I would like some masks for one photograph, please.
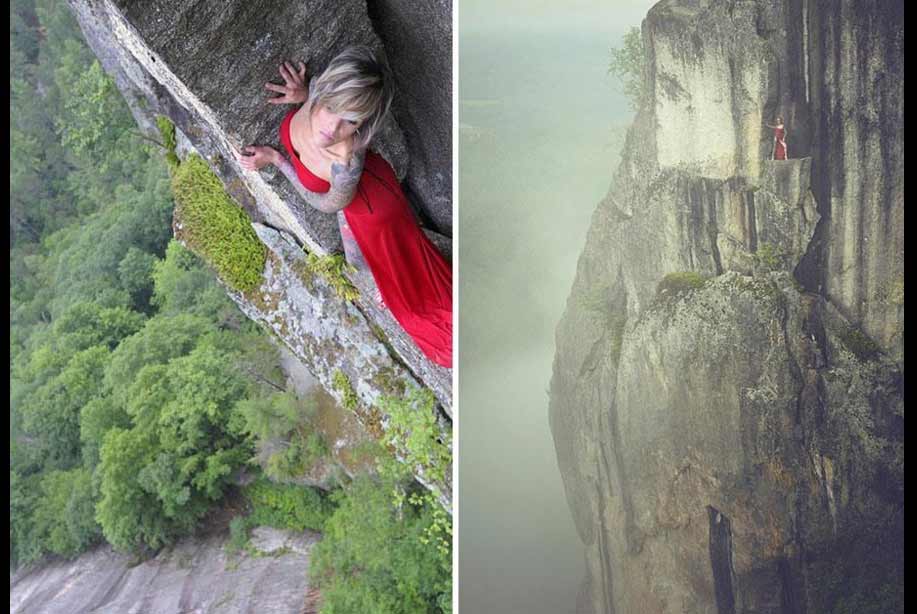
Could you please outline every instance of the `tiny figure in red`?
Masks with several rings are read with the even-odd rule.
[[[786,131],[782,117],[778,116],[776,119],[776,125],[764,124],[768,127],[774,130],[774,146],[772,156],[772,160],[784,160],[788,159],[786,140]]]

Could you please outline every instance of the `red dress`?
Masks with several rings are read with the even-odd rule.
[[[774,137],[775,141],[773,159],[776,160],[787,160],[787,151],[785,139],[785,129],[782,127],[774,127]]]
[[[416,223],[393,169],[380,155],[368,150],[356,195],[343,211],[362,254],[368,265],[385,304],[399,323],[428,358],[449,369],[452,364],[452,275],[450,266]],[[289,132],[294,109],[283,120],[280,132],[282,142],[291,157],[300,181],[310,191],[327,192],[331,184],[309,171],[302,163],[293,147]]]

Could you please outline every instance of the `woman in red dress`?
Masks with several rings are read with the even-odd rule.
[[[766,126],[774,130],[774,145],[772,157],[773,160],[787,160],[786,131],[784,125],[783,118],[778,116],[776,119],[776,125],[770,125],[765,123]]]
[[[274,163],[294,185],[307,203],[319,210],[337,215],[347,261],[360,273],[372,279],[378,290],[377,301],[382,302],[430,360],[451,369],[452,353],[452,269],[417,224],[391,165],[367,147],[387,116],[392,98],[391,78],[369,48],[353,46],[334,58],[324,72],[305,87],[305,68],[301,63],[298,70],[286,63],[280,67],[286,85],[265,84],[267,88],[284,94],[271,103],[305,103],[285,116],[279,134],[290,159],[270,147],[248,146],[239,157],[242,167],[255,170]]]

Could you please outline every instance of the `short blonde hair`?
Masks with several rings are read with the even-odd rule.
[[[381,127],[389,111],[393,96],[392,78],[385,64],[378,60],[374,52],[367,46],[354,46],[346,49],[333,59],[319,77],[311,79],[309,96],[305,104],[310,116],[322,106],[350,121],[361,122],[355,137],[355,147],[361,149],[366,147]]]

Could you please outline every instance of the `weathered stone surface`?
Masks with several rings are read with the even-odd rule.
[[[178,612],[202,612],[241,613],[254,611],[275,614],[300,614],[309,587],[308,574],[311,550],[321,536],[313,532],[296,534],[263,527],[253,531],[253,544],[265,556],[253,557],[243,552],[230,555],[224,549],[225,536],[183,540],[150,560],[139,564],[132,564],[130,556],[115,552],[109,546],[100,547],[72,561],[62,561],[44,565],[39,570],[23,570],[10,578],[10,612],[18,614],[126,613],[137,614],[174,614]]]
[[[887,2],[846,2],[822,6],[810,1],[808,23],[811,102],[814,111],[813,190],[823,214],[831,218],[806,264],[806,286],[823,291],[846,317],[850,318],[899,360],[904,357],[904,1],[894,0]]]
[[[399,123],[405,130],[410,161],[406,183],[423,204],[422,210],[440,233],[451,236],[452,214],[452,0],[419,3],[408,0],[377,0],[366,4],[375,29],[383,43],[398,86],[398,94],[392,106]]]
[[[903,21],[893,28],[889,19],[898,10],[871,4],[711,0],[698,2],[660,1],[643,24],[649,94],[636,117],[610,191],[595,211],[558,334],[549,412],[560,470],[579,535],[586,547],[587,574],[577,604],[578,612],[718,612],[826,612],[841,590],[872,599],[881,590],[891,608],[902,589],[903,475],[903,358],[896,338],[874,330],[903,330],[903,276],[878,295],[898,311],[850,311],[845,296],[831,291],[831,279],[863,279],[896,270],[903,243],[903,150],[899,136],[864,155],[865,140],[904,129],[897,87],[904,82],[900,59],[889,56],[903,38]],[[857,99],[873,130],[846,140],[840,111],[856,91],[877,93]],[[782,113],[790,128],[790,161],[769,161],[772,134],[762,125]],[[667,274],[682,272],[713,278],[701,288],[657,297],[657,286]],[[853,176],[875,176],[876,191],[843,189],[851,160],[864,160]],[[828,52],[861,58],[869,68],[822,71]],[[836,237],[839,215],[848,233],[844,243]],[[829,24],[834,30],[815,34],[811,23]],[[877,231],[883,248],[864,248]]]
[[[348,391],[335,384],[335,377],[343,374],[355,396],[352,409],[369,435],[380,438],[389,426],[389,417],[378,409],[380,396],[396,396],[408,388],[421,385],[402,364],[394,358],[385,344],[374,332],[369,321],[355,305],[338,297],[332,287],[322,278],[309,272],[305,264],[306,257],[290,235],[255,223],[256,233],[270,251],[264,273],[264,282],[251,297],[226,287],[227,294],[250,319],[262,323],[282,340],[339,404],[345,407],[349,406]],[[451,510],[451,483],[442,484],[430,482],[420,469],[415,477],[436,494],[447,510]],[[432,389],[445,400],[450,401],[448,393],[442,387]],[[444,432],[452,429],[448,420],[440,420]],[[451,403],[444,403],[442,407],[451,409]],[[175,235],[180,238],[181,233],[179,228]],[[373,299],[361,299],[365,304]]]
[[[894,364],[859,359],[841,340],[846,322],[822,298],[799,293],[787,273],[751,278],[730,271],[683,298],[655,303],[626,326],[617,351],[609,329],[594,338],[582,364],[572,363],[567,340],[557,360],[552,388],[552,425],[568,497],[587,556],[588,579],[580,612],[717,612],[717,589],[709,510],[729,521],[732,578],[727,589],[739,612],[824,611],[823,579],[846,565],[835,560],[839,542],[893,544],[903,526],[903,379]],[[897,553],[890,548],[877,561],[894,569]],[[791,600],[793,609],[783,609],[784,600]]]

